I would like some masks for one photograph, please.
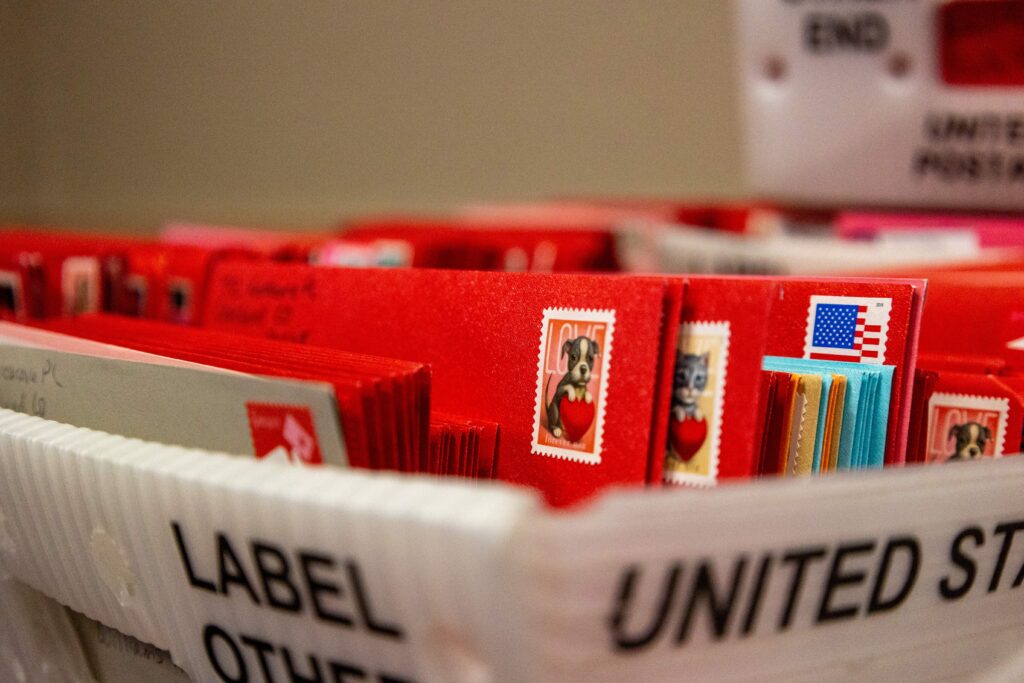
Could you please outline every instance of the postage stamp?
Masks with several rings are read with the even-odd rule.
[[[64,314],[72,316],[87,313],[98,312],[100,305],[101,273],[99,260],[92,257],[71,257],[63,260],[61,276]]]
[[[543,313],[539,351],[532,445],[532,453],[592,464],[600,464],[615,317],[615,310],[548,308]]]
[[[823,360],[877,364],[884,364],[892,298],[870,298],[814,295],[810,298],[803,358]]]
[[[259,459],[267,459],[299,465],[320,465],[323,461],[315,434],[312,414],[308,407],[252,402],[246,403],[255,456]]]
[[[728,361],[730,330],[729,321],[717,322],[688,322],[683,324],[680,330],[673,381],[672,404],[669,418],[668,441],[663,478],[668,483],[706,486],[716,484],[718,471],[722,416]]]
[[[927,424],[925,461],[930,463],[978,459],[982,457],[992,458],[1004,456],[1005,436],[1008,418],[1009,402],[1006,398],[935,392],[930,399]]]
[[[188,324],[193,321],[195,305],[192,285],[189,280],[182,278],[173,278],[168,281],[167,290],[167,301],[169,317],[172,321],[182,324]]]
[[[18,273],[4,270],[0,270],[0,318],[7,317],[18,319],[22,318],[24,314],[24,299],[21,284],[21,278]]]

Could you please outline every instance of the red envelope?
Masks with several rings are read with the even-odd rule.
[[[1002,358],[1015,367],[1024,367],[1024,299],[1021,295],[1024,290],[1024,272],[942,273],[929,279],[929,295],[922,322],[922,352],[968,357],[993,357]]]
[[[906,459],[906,463],[920,463],[924,461],[924,454],[928,415],[928,403],[935,390],[935,385],[938,380],[938,372],[919,367],[915,370]]]
[[[161,227],[159,240],[161,244],[195,247],[208,251],[243,251],[282,261],[308,261],[310,253],[330,237],[329,233],[313,231],[293,232],[277,230],[180,222],[172,222]]]
[[[919,450],[916,456],[918,462],[941,463],[953,460],[970,460],[980,458],[1001,457],[1019,452],[1024,421],[1024,400],[1020,391],[1023,381],[1017,378],[1007,379],[979,374],[970,374],[945,371],[937,373],[933,385],[929,390],[921,421],[918,426],[921,436],[916,444]]]
[[[780,215],[778,211],[766,205],[754,204],[724,204],[719,201],[681,201],[672,199],[584,197],[561,199],[532,203],[518,203],[468,206],[462,210],[461,217],[471,221],[515,222],[524,226],[528,224],[570,227],[589,227],[610,228],[627,221],[646,220],[662,223],[674,223],[705,227],[734,232],[745,232],[764,214]]]
[[[755,416],[759,427],[753,434],[756,447],[754,451],[753,476],[757,476],[762,472],[768,446],[767,432],[772,416],[772,412],[778,387],[777,372],[761,370],[761,379]]]
[[[606,228],[588,228],[568,229],[512,222],[474,221],[458,218],[434,220],[411,217],[366,218],[348,224],[343,232],[318,250],[315,262],[327,265],[410,265],[416,267],[545,272],[613,271],[618,269],[612,232]]]
[[[772,310],[766,354],[793,357],[804,357],[807,350],[810,358],[830,358],[850,361],[849,351],[829,348],[836,340],[830,339],[826,328],[829,309],[819,307],[856,305],[862,309],[858,316],[857,343],[860,362],[877,361],[894,366],[892,395],[886,439],[885,461],[887,465],[904,463],[911,404],[912,380],[917,351],[921,311],[924,299],[925,282],[915,280],[894,280],[781,278]],[[821,344],[815,344],[815,335],[819,336]],[[817,316],[811,319],[814,310]]]
[[[41,265],[23,257],[19,251],[11,250],[0,250],[0,320],[23,322],[30,318],[42,317],[45,313],[42,307],[43,297],[44,276]]]
[[[207,279],[214,264],[221,259],[230,258],[253,259],[255,254],[235,249],[222,249],[214,250],[190,246],[148,243],[132,244],[123,254],[124,263],[121,277],[114,282],[114,300],[110,310],[126,315],[182,324],[196,324],[202,309]]]
[[[435,413],[431,416],[430,429],[430,447],[419,471],[442,475],[454,475],[477,479],[493,479],[496,462],[496,450],[499,427],[496,423]],[[445,454],[442,456],[434,456],[435,452]],[[457,450],[456,445],[462,447]]]
[[[433,388],[432,401],[437,410],[500,423],[498,478],[539,488],[553,505],[570,505],[609,485],[637,485],[646,481],[654,459],[663,457],[667,386],[664,349],[673,347],[678,315],[665,322],[666,309],[678,311],[682,285],[660,278],[536,275],[418,270],[338,269],[224,263],[215,269],[205,319],[207,325],[226,331],[299,340],[352,351],[431,363]]]
[[[766,476],[784,473],[789,449],[789,441],[794,403],[796,395],[797,383],[790,373],[772,372],[775,386],[767,409],[763,435],[762,458],[760,465],[760,474]]]
[[[20,267],[25,317],[39,318],[110,310],[117,280],[123,270],[123,255],[135,242],[123,238],[94,236],[64,232],[46,231],[25,227],[8,227],[0,231],[0,270],[7,270],[3,265]],[[13,277],[0,275],[0,280],[13,281]]]
[[[179,323],[194,323],[201,309],[205,285],[211,265],[222,258],[253,258],[254,254],[236,249],[212,249],[164,244],[115,236],[14,229],[0,233],[0,312],[16,308],[22,311],[6,315],[15,319],[38,318],[105,311]]]
[[[718,457],[718,473],[722,478],[753,476],[759,467],[759,446],[749,438],[757,431],[761,360],[765,355],[828,358],[847,361],[880,362],[895,366],[886,443],[886,464],[903,463],[910,414],[913,371],[924,286],[920,281],[722,276],[685,276],[686,288],[683,325],[699,323],[710,328],[723,327],[728,331],[728,360],[720,370],[725,374],[721,421],[721,445]],[[850,307],[858,311],[856,318],[841,318]],[[834,326],[827,316],[839,314]],[[859,311],[872,306],[878,307],[876,311]],[[835,337],[829,337],[829,330],[837,330]],[[849,330],[839,329],[848,322]]]
[[[712,429],[720,429],[717,449],[710,443],[708,455],[718,462],[712,469],[723,479],[756,476],[760,465],[760,441],[752,436],[761,434],[764,428],[763,417],[756,409],[761,389],[761,365],[768,346],[770,316],[765,313],[771,309],[777,285],[774,281],[766,279],[733,277],[682,277],[686,284],[683,311],[683,331],[679,342],[686,344],[686,330],[700,325],[701,346],[693,351],[707,351],[710,343],[722,351],[723,361],[713,371],[722,375],[720,384],[724,387],[720,415],[709,415]]]

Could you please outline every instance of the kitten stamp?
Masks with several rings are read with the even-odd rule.
[[[722,416],[728,359],[730,324],[726,322],[687,322],[681,326],[673,381],[672,402],[669,418],[668,442],[663,477],[666,483],[706,486],[714,485],[717,480]]]
[[[547,308],[543,313],[538,363],[537,385],[534,408],[534,423],[531,449],[534,454],[549,456],[595,465],[600,463],[615,318],[615,310]]]
[[[937,463],[1003,457],[1009,409],[1009,401],[1005,398],[935,392],[929,400],[925,458],[927,463]]]

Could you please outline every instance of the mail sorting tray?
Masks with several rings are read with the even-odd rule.
[[[338,470],[308,470],[137,441],[0,410],[0,557],[9,576],[87,617],[163,650],[195,681],[292,680],[291,673],[315,680],[515,681],[733,679],[778,677],[815,679],[962,678],[1019,679],[1022,672],[1024,552],[1023,460],[1004,460],[721,486],[714,490],[613,491],[577,510],[553,512],[528,490]],[[8,628],[3,633],[5,652],[31,652],[31,634]],[[40,638],[40,647],[57,662],[61,638]]]

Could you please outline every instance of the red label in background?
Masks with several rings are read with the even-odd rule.
[[[255,456],[260,459],[268,458],[301,465],[319,465],[323,462],[316,438],[312,415],[308,407],[248,402],[246,404]]]
[[[969,86],[1024,86],[1024,14],[1024,0],[955,0],[939,6],[939,49],[942,78],[948,85]]]

